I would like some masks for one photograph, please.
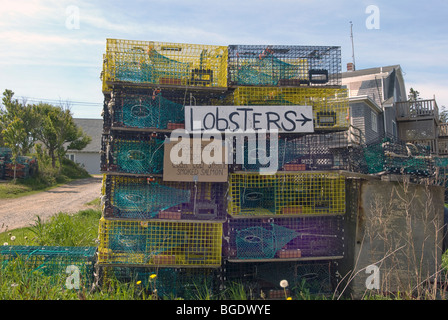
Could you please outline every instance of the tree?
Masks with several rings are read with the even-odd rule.
[[[20,145],[20,154],[24,155],[30,153],[36,141],[36,130],[38,126],[38,117],[36,107],[33,105],[28,105],[24,102],[20,103],[17,99],[13,99],[14,93],[10,90],[6,89],[3,94],[2,103],[3,107],[0,111],[0,132],[6,129],[13,122],[17,119],[21,120],[20,124],[23,132],[24,133],[16,136],[16,143]],[[17,130],[18,122],[15,126]]]
[[[24,124],[21,119],[16,117],[13,121],[8,124],[6,128],[2,130],[2,133],[5,145],[11,149],[12,155],[12,161],[14,165],[14,174],[13,179],[15,183],[16,180],[17,158],[22,153],[23,147],[21,144],[22,141],[26,140],[26,132],[24,129]]]
[[[411,101],[417,101],[419,99],[420,93],[421,92],[414,90],[411,86],[408,96],[408,100]]]
[[[59,168],[61,168],[62,160],[66,153],[67,149],[72,149],[81,150],[91,141],[91,137],[88,136],[79,128],[75,124],[70,111],[68,107],[65,108],[44,103],[40,103],[36,106],[39,114],[39,123],[40,125],[37,131],[37,137],[45,147],[51,160],[52,166],[54,169],[56,166],[56,160],[59,160]]]

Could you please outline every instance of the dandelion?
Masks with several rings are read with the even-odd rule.
[[[29,238],[26,236],[24,236],[24,239],[27,240]]]
[[[11,236],[10,240],[13,241],[15,241],[16,237],[15,236]]]
[[[287,300],[292,300],[292,297],[287,297],[286,301]]]
[[[149,278],[152,279],[156,278],[158,276],[155,274],[151,274]]]
[[[285,298],[288,300],[286,289],[288,286],[289,285],[287,280],[282,280],[280,281],[280,285],[284,290]]]
[[[4,246],[8,246],[8,243],[6,242],[3,243]]]
[[[140,279],[139,281],[136,282],[137,285],[140,285],[141,283]]]

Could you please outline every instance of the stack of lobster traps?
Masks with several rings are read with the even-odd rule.
[[[308,281],[321,292],[330,290],[332,264],[344,256],[344,217],[346,209],[346,179],[341,171],[365,171],[361,144],[353,143],[349,120],[348,91],[341,86],[341,47],[329,46],[281,46],[239,45],[219,46],[108,39],[102,73],[104,99],[101,168],[104,174],[102,193],[103,215],[100,222],[99,234],[98,263],[103,271],[103,280],[114,278],[132,280],[139,279],[156,286],[159,293],[170,295],[182,294],[186,286],[206,285],[210,288],[217,288],[231,281],[240,281],[248,288],[255,284],[275,299],[279,286],[278,276],[272,274],[272,269],[283,270],[291,286]],[[221,136],[227,157],[224,170],[204,176],[212,170],[200,170],[194,166],[173,165],[172,150],[166,147],[173,142],[173,133],[182,130],[192,140],[214,124],[231,124],[232,111],[253,115],[253,123],[261,123],[257,129],[267,129],[261,117],[268,115],[268,124],[276,125],[279,130],[261,136],[257,130],[248,137],[244,132],[232,132],[232,139],[228,139],[224,131],[214,132],[214,139]],[[280,110],[291,117],[290,109],[301,119],[285,118],[295,130],[287,130],[271,113],[278,114]],[[274,172],[266,174],[261,171],[272,164],[259,159],[270,154],[277,154]],[[202,123],[193,118],[193,113],[206,115]],[[301,131],[306,122],[309,129]],[[241,133],[242,139],[233,139]]]

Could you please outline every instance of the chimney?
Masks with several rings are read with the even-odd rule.
[[[350,62],[348,63],[347,64],[347,69],[348,73],[350,71],[354,71],[355,69],[354,63]]]

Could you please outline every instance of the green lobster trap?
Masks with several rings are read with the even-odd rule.
[[[219,287],[219,270],[215,268],[187,268],[157,267],[114,266],[109,265],[107,266],[100,266],[100,278],[103,285],[116,282],[125,283],[133,283],[150,294],[156,294],[158,298],[176,299],[174,298],[193,299],[197,299],[200,293],[199,290],[207,290],[207,292],[217,292]]]
[[[245,290],[247,295],[251,295],[257,298],[280,299],[285,299],[285,294],[289,297],[293,297],[302,291],[306,291],[313,295],[327,295],[332,294],[335,287],[335,266],[334,261],[327,261],[278,262],[247,262],[243,263],[235,262],[227,262],[224,264],[223,281],[225,288],[231,288],[234,283],[241,284]],[[288,287],[284,289],[279,285],[282,280],[288,281]]]
[[[108,135],[103,135],[102,144],[101,167],[102,171],[109,172],[148,174],[160,174],[163,172],[164,148],[165,137],[161,134],[147,134],[124,131],[124,132],[113,131]]]
[[[160,89],[153,89],[152,91],[140,92],[115,91],[111,94],[111,98],[107,100],[105,106],[109,111],[104,115],[109,114],[110,119],[105,119],[112,127],[169,129],[174,124],[183,124],[185,116],[184,113],[184,104],[180,104],[172,101],[164,97]]]
[[[368,173],[379,173],[384,172],[394,174],[407,174],[413,176],[431,176],[434,171],[434,164],[428,147],[398,140],[389,138],[384,138],[379,141],[366,145],[364,151],[365,160],[367,167]]]
[[[96,247],[72,247],[50,246],[0,246],[0,264],[2,269],[7,268],[9,264],[15,261],[19,262],[28,272],[38,272],[50,277],[57,281],[61,281],[65,284],[68,277],[75,289],[92,287],[94,279],[94,270],[96,259]],[[75,286],[79,284],[78,288]]]
[[[103,179],[102,192],[104,205],[103,212],[104,216],[109,218],[132,219],[148,219],[155,218],[159,219],[184,220],[223,220],[225,217],[226,207],[225,194],[227,190],[227,183],[193,182],[168,182],[159,177],[142,177],[124,176],[104,175]]]
[[[100,218],[99,231],[100,244],[98,250],[98,264],[119,264],[149,266],[179,266],[202,267],[217,267],[221,266],[222,242],[222,234],[223,224],[218,222],[180,222],[153,220],[122,220]]]

